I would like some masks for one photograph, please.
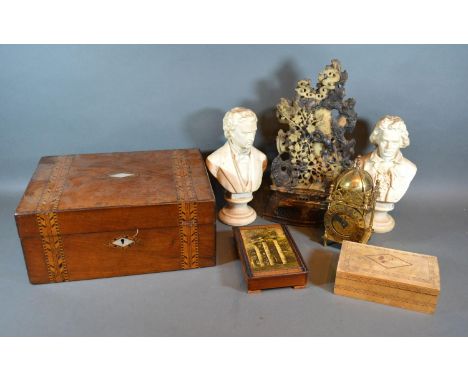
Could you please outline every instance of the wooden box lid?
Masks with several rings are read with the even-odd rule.
[[[42,157],[17,209],[15,214],[20,237],[40,235],[35,216],[39,214],[55,213],[59,216],[61,234],[99,232],[135,228],[173,227],[178,225],[178,204],[185,203],[196,204],[198,209],[198,224],[215,224],[215,199],[201,154],[198,149],[169,150],[57,156]]]
[[[437,257],[392,249],[363,244],[347,241],[343,241],[341,252],[337,269],[337,280],[343,278],[360,282],[365,283],[369,282],[386,287],[390,287],[413,292],[421,293],[429,295],[438,296],[440,291],[440,279],[438,262]]]

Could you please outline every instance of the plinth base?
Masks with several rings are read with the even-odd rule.
[[[233,226],[242,226],[247,225],[255,221],[257,215],[254,209],[246,204],[252,200],[252,193],[233,194],[225,193],[225,200],[227,201],[227,205],[223,207],[220,211],[218,216],[221,222],[228,225]]]
[[[375,210],[374,215],[372,227],[373,227],[374,232],[379,233],[386,233],[392,231],[395,225],[395,220],[388,212],[394,209],[394,204],[392,203],[380,202],[376,202]]]

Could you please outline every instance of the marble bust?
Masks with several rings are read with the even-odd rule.
[[[256,213],[247,203],[252,200],[252,193],[259,189],[267,163],[266,155],[254,147],[253,144],[257,128],[257,117],[252,110],[240,107],[236,107],[227,112],[223,119],[223,129],[227,142],[220,148],[207,157],[206,162],[208,169],[226,191],[225,197],[227,204],[220,212],[219,217],[221,221],[229,225],[239,226],[248,224],[254,221],[256,217]]]
[[[410,143],[409,136],[405,123],[400,117],[387,115],[381,118],[376,124],[373,131],[370,136],[370,142],[376,146],[376,150],[362,158],[363,167],[372,177],[377,185],[378,196],[375,211],[373,226],[375,232],[382,233],[391,231],[395,225],[394,218],[387,213],[394,209],[394,204],[398,202],[406,192],[417,171],[417,167],[410,161],[402,156],[400,149],[408,147]]]

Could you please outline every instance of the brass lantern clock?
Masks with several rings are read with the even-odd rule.
[[[374,183],[370,174],[359,167],[359,158],[353,167],[341,173],[330,187],[329,202],[328,208],[325,214],[324,222],[325,226],[324,241],[324,246],[329,241],[340,243],[344,240],[352,241],[366,244],[371,236],[375,204],[377,196],[376,191],[379,187],[374,187]]]

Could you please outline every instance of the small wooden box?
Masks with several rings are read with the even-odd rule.
[[[42,158],[16,210],[15,217],[22,245],[29,277],[31,283],[48,283],[196,268],[215,265],[215,199],[201,154],[197,149],[59,156]]]
[[[440,280],[438,262],[436,257],[346,241],[343,242],[338,265],[334,290],[336,294],[370,301],[427,313],[435,313],[440,289]]]
[[[248,292],[251,293],[258,292],[264,289],[284,287],[304,288],[307,283],[308,270],[286,226],[278,224],[273,224],[269,225],[264,225],[240,227],[233,227],[233,231],[247,286]]]

